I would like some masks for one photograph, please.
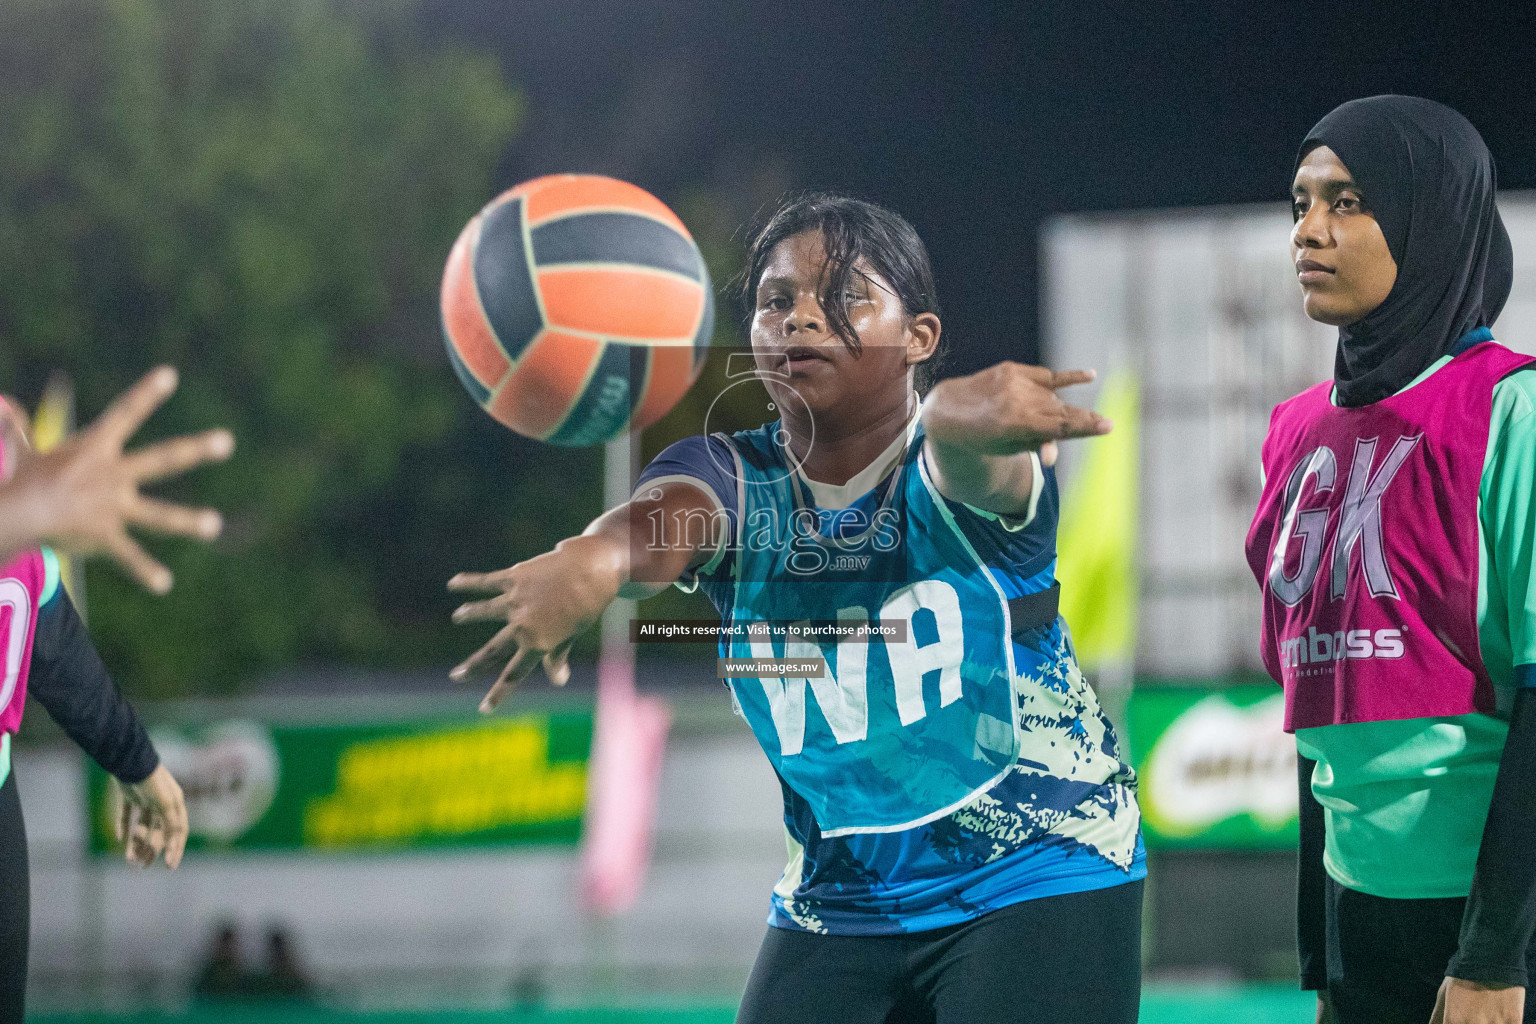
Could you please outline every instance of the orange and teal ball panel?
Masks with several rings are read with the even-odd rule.
[[[600,443],[628,429],[641,429],[665,415],[697,378],[707,353],[713,326],[713,297],[707,267],[685,227],[665,205],[634,185],[598,176],[560,175],[531,181],[498,197],[466,226],[449,257],[442,288],[442,317],[449,356],[459,377],[479,405],[514,431],[558,445],[581,446]]]

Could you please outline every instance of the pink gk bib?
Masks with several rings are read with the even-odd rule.
[[[1494,693],[1480,654],[1476,619],[1479,575],[1478,495],[1488,439],[1493,387],[1499,380],[1535,360],[1486,341],[1475,345],[1408,390],[1371,405],[1344,409],[1330,404],[1331,382],[1321,383],[1275,408],[1262,452],[1266,483],[1247,541],[1247,558],[1263,592],[1262,653],[1268,671],[1286,690],[1286,731],[1323,725],[1457,715],[1494,709]]]

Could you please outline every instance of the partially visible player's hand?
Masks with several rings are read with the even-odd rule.
[[[1108,434],[1112,421],[1090,410],[1068,405],[1056,393],[1061,388],[1091,382],[1096,376],[1089,370],[1057,371],[1005,360],[968,377],[952,378],[937,384],[925,405],[924,422],[928,434],[938,442],[959,445],[987,455],[1007,455],[1036,450],[1046,465],[1055,464],[1058,440]]]
[[[1316,1024],[1337,1024],[1337,1018],[1335,1014],[1329,997],[1326,991],[1318,991],[1318,1003],[1316,1019]]]
[[[1442,983],[1430,1024],[1521,1024],[1524,1016],[1525,987],[1496,987],[1449,977]]]
[[[118,783],[121,805],[116,831],[118,840],[124,843],[127,862],[142,867],[150,867],[163,852],[165,865],[173,870],[181,862],[188,835],[188,820],[182,789],[162,763],[144,780],[136,784]]]
[[[618,594],[624,577],[625,551],[605,536],[587,534],[562,541],[555,550],[494,573],[461,573],[447,583],[450,590],[458,592],[500,592],[494,597],[464,604],[453,613],[455,623],[482,620],[504,620],[506,624],[478,651],[449,673],[452,679],[462,679],[512,651],[510,658],[479,707],[487,714],[542,661],[551,682],[562,686],[569,678],[568,654],[572,639],[598,619]]]
[[[36,503],[28,502],[41,539],[61,549],[83,555],[106,553],[153,593],[164,593],[172,587],[172,574],[127,534],[128,526],[211,541],[223,530],[219,512],[172,504],[139,494],[141,485],[174,476],[205,463],[223,461],[233,453],[234,439],[227,430],[217,429],[167,440],[125,453],[126,441],[178,387],[176,370],[163,366],[148,374],[115,401],[92,425],[46,453],[25,452],[9,485],[36,497]]]

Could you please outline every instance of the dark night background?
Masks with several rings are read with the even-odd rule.
[[[800,0],[741,3],[526,0],[515,5],[438,0],[430,16],[451,31],[498,41],[509,75],[528,91],[529,122],[503,172],[507,182],[554,170],[590,170],[628,176],[660,194],[701,173],[720,179],[773,169],[789,187],[846,190],[893,207],[914,222],[931,250],[951,344],[948,372],[970,372],[1000,358],[1037,357],[1036,238],[1042,219],[1056,213],[1284,200],[1296,146],[1314,121],[1343,100],[1387,91],[1423,95],[1458,108],[1480,129],[1495,156],[1504,189],[1536,186],[1536,81],[1528,58],[1536,41],[1530,5],[1099,3],[822,3]]]

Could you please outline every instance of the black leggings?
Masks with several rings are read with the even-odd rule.
[[[822,935],[770,927],[759,953],[737,1017],[737,1024],[1056,1024],[1136,1024],[1141,978],[1141,924],[1143,881],[1108,888],[1027,901],[997,910],[960,925],[902,935],[856,936]]]
[[[13,769],[0,789],[0,1024],[19,1024],[23,1019],[28,960],[30,895],[28,861],[23,817]]]
[[[1427,1024],[1450,961],[1456,955],[1467,898],[1414,899],[1386,899],[1347,888],[1327,878],[1327,954],[1328,990],[1338,1024]],[[1527,997],[1524,1016],[1525,1024],[1536,1024],[1536,1001]],[[1531,969],[1536,978],[1536,945],[1530,951]]]

